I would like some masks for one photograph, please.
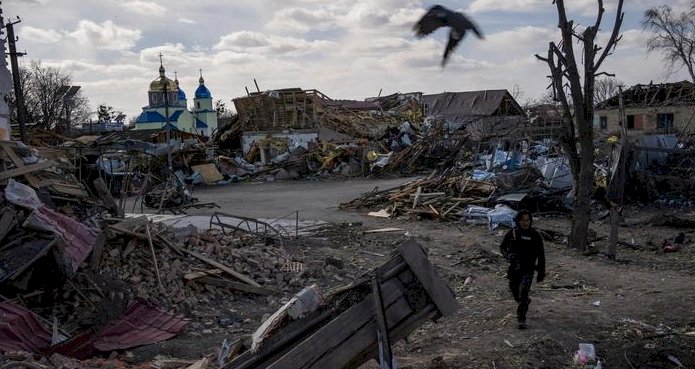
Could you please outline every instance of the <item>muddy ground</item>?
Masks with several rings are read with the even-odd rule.
[[[490,230],[483,226],[458,223],[448,224],[404,218],[391,220],[368,217],[362,212],[343,212],[335,208],[338,202],[348,200],[376,186],[384,189],[398,183],[391,181],[297,182],[230,186],[197,192],[203,200],[214,199],[224,204],[224,211],[239,215],[269,217],[302,208],[301,218],[327,220],[336,225],[294,244],[298,257],[307,263],[322,264],[321,287],[328,288],[345,284],[362,272],[383,262],[387,254],[408,237],[415,237],[429,249],[430,259],[455,292],[461,308],[457,315],[427,324],[411,334],[407,340],[396,344],[395,351],[401,368],[571,368],[573,355],[579,343],[593,343],[606,368],[662,368],[695,367],[695,235],[694,230],[652,226],[645,221],[657,215],[674,213],[674,209],[630,208],[624,212],[626,223],[637,225],[620,227],[620,238],[631,246],[619,246],[617,261],[606,259],[608,225],[597,221],[591,226],[598,236],[590,253],[583,253],[568,248],[562,239],[546,243],[547,276],[545,281],[532,287],[532,302],[529,314],[529,329],[520,332],[515,325],[514,305],[506,286],[505,262],[497,250],[505,229]],[[237,324],[221,327],[214,316],[207,324],[190,327],[181,337],[162,344],[139,348],[123,354],[133,361],[144,360],[157,354],[193,359],[216,351],[224,338],[233,339],[252,332],[266,314],[272,312],[281,302],[245,295],[233,296],[239,304]],[[533,226],[562,233],[568,233],[570,218],[556,217],[538,218]],[[675,253],[664,253],[661,247],[665,239],[676,237],[682,231],[686,240]],[[399,232],[367,234],[363,231],[383,227],[399,227]],[[263,207],[254,207],[253,196],[263,197]],[[692,218],[693,213],[679,208],[678,215]],[[374,361],[363,368],[378,368]],[[245,305],[254,307],[252,312],[243,310]]]

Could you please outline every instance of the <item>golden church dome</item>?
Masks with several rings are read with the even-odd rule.
[[[170,79],[166,77],[159,77],[150,83],[149,91],[163,91],[166,84],[166,90],[170,92],[177,91],[177,86],[175,81]]]

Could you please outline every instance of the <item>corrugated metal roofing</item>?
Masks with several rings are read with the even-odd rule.
[[[49,354],[55,353],[75,359],[84,360],[94,357],[98,352],[94,347],[93,342],[95,333],[90,330],[72,337],[70,339],[48,349]]]
[[[51,330],[40,321],[34,313],[18,305],[8,302],[0,303],[0,352],[21,351],[32,352],[37,353],[44,349],[49,347],[51,343],[52,334]]]
[[[175,337],[185,328],[187,322],[182,316],[162,311],[141,300],[136,300],[126,311],[122,317],[108,324],[97,332],[93,347],[101,351],[109,351],[156,343]]]
[[[63,256],[65,264],[69,267],[68,274],[75,273],[84,262],[89,255],[96,244],[97,238],[97,231],[71,218],[45,206],[44,206],[32,212],[25,222],[25,224],[33,224],[40,229],[48,229],[60,236],[63,241],[57,245]]]

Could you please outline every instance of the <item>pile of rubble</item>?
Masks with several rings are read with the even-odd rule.
[[[324,261],[304,263],[301,253],[287,251],[282,242],[248,232],[227,233],[223,230],[200,230],[192,226],[180,229],[149,221],[144,217],[123,219],[122,209],[111,195],[102,179],[98,178],[91,187],[83,186],[73,174],[75,169],[58,163],[56,153],[48,160],[44,149],[38,150],[13,142],[3,142],[1,162],[6,170],[0,172],[0,242],[0,338],[0,351],[20,350],[37,352],[51,347],[61,352],[83,356],[99,351],[107,351],[151,343],[176,336],[188,323],[184,316],[199,328],[203,322],[216,321],[218,329],[238,328],[240,323],[249,319],[257,320],[284,297],[323,277]],[[90,342],[89,348],[79,354],[74,352],[76,340]]]
[[[199,230],[192,226],[181,229],[173,229],[161,224],[150,224],[143,218],[136,218],[108,226],[110,230],[115,233],[108,249],[104,250],[99,269],[101,273],[113,275],[130,284],[130,291],[132,295],[156,301],[165,308],[176,308],[186,312],[194,311],[205,316],[209,300],[214,299],[233,301],[232,295],[245,294],[268,296],[276,296],[297,290],[311,281],[308,276],[318,274],[305,268],[303,263],[290,255],[285,249],[247,235],[239,236],[224,233],[220,230]]]
[[[381,210],[369,213],[369,215],[388,218],[404,215],[446,221],[459,220],[469,206],[485,206],[490,204],[500,195],[519,188],[532,188],[537,187],[537,182],[542,176],[533,168],[527,168],[511,173],[502,173],[496,175],[481,176],[478,171],[452,169],[440,173],[434,172],[427,177],[412,181],[395,188],[380,191],[376,190],[352,201],[340,204],[341,209],[357,209],[364,208]]]

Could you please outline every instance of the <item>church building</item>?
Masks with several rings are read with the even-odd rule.
[[[161,129],[178,130],[209,137],[217,127],[217,114],[213,107],[212,96],[209,89],[205,85],[201,70],[198,87],[195,92],[192,111],[188,109],[186,93],[180,88],[177,75],[173,81],[166,76],[160,55],[159,77],[150,83],[148,94],[149,104],[142,108],[142,112],[135,122],[135,130],[142,130]]]

